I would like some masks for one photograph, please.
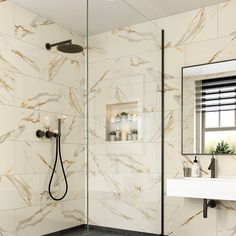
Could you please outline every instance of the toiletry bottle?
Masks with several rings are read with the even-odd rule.
[[[120,141],[120,131],[119,126],[116,130],[116,141]]]
[[[195,156],[195,158],[194,162],[192,166],[192,172],[191,170],[192,174],[192,177],[196,177],[194,178],[200,177],[200,167],[197,160],[197,156]]]

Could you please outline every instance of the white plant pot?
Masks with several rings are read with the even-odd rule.
[[[132,137],[134,141],[137,141],[138,137],[138,134],[133,134]]]
[[[121,121],[127,121],[128,116],[121,116]]]
[[[133,135],[132,134],[128,134],[128,141],[132,141],[133,139]]]
[[[110,141],[116,141],[116,135],[110,135]]]
[[[116,116],[115,119],[116,123],[119,123],[121,120],[120,116]]]

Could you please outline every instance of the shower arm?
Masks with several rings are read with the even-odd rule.
[[[72,40],[65,40],[67,41],[63,41],[56,43],[52,44],[48,43],[46,43],[46,48],[49,50],[53,47],[61,45],[68,44],[66,43],[71,44],[72,42]]]

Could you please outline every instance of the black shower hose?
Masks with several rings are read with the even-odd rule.
[[[62,159],[61,150],[61,143],[60,136],[59,134],[56,138],[56,156],[54,165],[52,173],[50,179],[49,183],[48,190],[50,196],[53,200],[58,201],[63,200],[66,195],[68,191],[68,184],[67,179],[64,168]],[[56,167],[58,158],[58,154],[59,154],[59,158],[61,165],[64,178],[66,187],[65,192],[62,197],[58,198],[54,197],[51,192],[51,186],[53,177],[56,171]]]

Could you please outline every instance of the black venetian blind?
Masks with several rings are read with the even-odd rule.
[[[212,79],[208,79],[196,82],[196,108],[197,112],[209,112],[224,111],[235,110],[236,108],[236,76],[231,76],[233,77],[218,78]]]

